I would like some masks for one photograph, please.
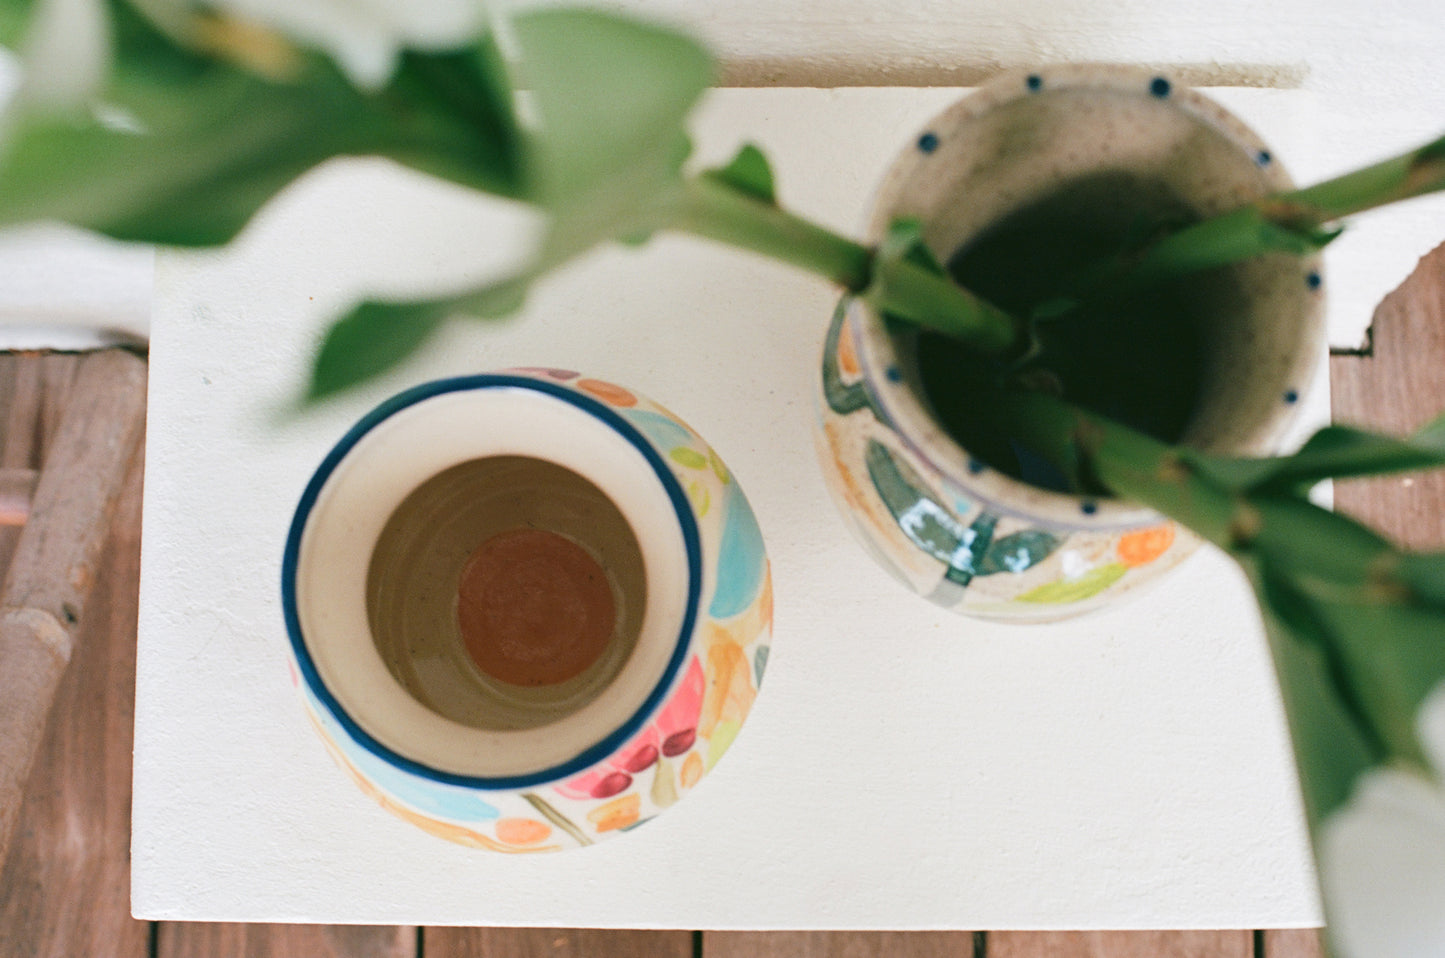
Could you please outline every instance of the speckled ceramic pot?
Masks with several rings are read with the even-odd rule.
[[[323,460],[299,502],[283,559],[283,601],[296,681],[314,725],[340,766],[384,808],[434,834],[465,845],[505,852],[549,851],[591,844],[643,824],[692,790],[732,743],[757,694],[769,652],[772,606],[770,572],[757,522],[737,482],[710,447],[676,416],[626,388],[566,371],[524,369],[434,382],[396,396],[363,418]],[[606,648],[579,674],[529,685],[500,680],[480,667],[462,643],[457,585],[473,548],[517,528],[563,538],[584,550],[606,579],[613,603]]]
[[[854,531],[879,564],[916,592],[947,608],[988,618],[1043,621],[1079,614],[1115,600],[1175,566],[1199,544],[1192,535],[1152,512],[1124,502],[1087,499],[1037,488],[990,467],[956,442],[940,424],[921,381],[917,333],[891,327],[858,301],[841,303],[826,339],[815,438],[829,488]],[[1077,66],[1006,74],[982,86],[934,120],[894,163],[877,197],[868,230],[875,242],[898,216],[917,218],[930,248],[944,262],[1005,216],[1099,175],[1127,171],[1126,181],[1172,196],[1197,216],[1213,215],[1292,184],[1276,158],[1253,133],[1216,103],[1162,75],[1124,67]],[[1182,441],[1215,451],[1268,452],[1288,426],[1324,349],[1319,259],[1280,255],[1228,268],[1216,285],[1222,291],[1204,332],[1202,386]],[[1127,206],[1137,192],[1128,186],[1102,202]]]

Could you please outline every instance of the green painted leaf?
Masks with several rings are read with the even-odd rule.
[[[654,805],[659,809],[666,808],[676,803],[679,797],[676,785],[676,779],[672,763],[665,757],[659,756],[654,767],[654,777],[650,792],[650,797]]]
[[[1057,549],[1062,540],[1052,534],[1042,530],[1028,529],[1010,534],[991,542],[979,563],[976,571],[977,575],[989,575],[1004,572],[1017,573],[1025,571],[1044,559]]]
[[[707,457],[693,448],[680,446],[670,450],[669,458],[687,468],[696,469],[704,469],[708,467]]]
[[[707,171],[704,175],[726,184],[743,193],[771,205],[777,206],[774,177],[768,160],[761,150],[752,143],[743,146],[735,157],[724,167]]]
[[[1078,602],[1100,593],[1119,580],[1127,571],[1127,567],[1121,563],[1111,563],[1094,568],[1079,578],[1071,580],[1061,580],[1038,587],[1017,597],[1015,601],[1054,604]]]

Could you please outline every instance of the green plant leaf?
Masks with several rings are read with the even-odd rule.
[[[31,0],[3,0],[0,4],[0,45],[13,50],[18,49],[29,29],[32,16],[37,4]]]
[[[909,217],[896,219],[891,223],[879,249],[880,260],[909,262],[939,276],[945,275],[945,270],[931,249],[924,240],[921,220]]]
[[[1326,478],[1342,478],[1430,468],[1445,466],[1445,422],[1437,420],[1412,437],[1399,439],[1344,426],[1328,426],[1318,430],[1295,454],[1278,457],[1254,458],[1215,457],[1186,451],[1183,456],[1202,474],[1232,490],[1264,490],[1307,487]]]
[[[311,378],[305,399],[312,402],[326,398],[357,385],[393,368],[415,352],[445,322],[448,312],[443,303],[431,302],[405,304],[368,302],[359,306],[331,325],[324,337],[314,360]]]
[[[703,175],[732,187],[740,192],[773,206],[778,206],[773,173],[765,154],[754,144],[745,144],[726,166],[707,171]]]
[[[517,68],[540,117],[541,129],[535,144],[535,199],[554,209],[582,206],[619,187],[628,191],[627,201],[643,199],[658,182],[676,178],[686,154],[683,121],[713,78],[713,64],[707,52],[691,38],[664,27],[588,9],[543,9],[520,14],[511,25],[522,57]],[[631,230],[611,230],[608,236]]]
[[[518,275],[465,294],[416,302],[365,301],[329,327],[314,358],[305,402],[319,401],[356,386],[397,367],[416,352],[451,317],[463,314],[482,319],[502,319],[521,308],[534,275]]]
[[[207,245],[227,242],[269,198],[304,172],[334,155],[379,154],[501,195],[516,196],[520,182],[517,137],[505,89],[496,85],[495,50],[488,39],[467,51],[439,55],[408,53],[389,87],[371,95],[356,91],[324,58],[301,58],[298,75],[285,81],[264,78],[241,67],[179,47],[124,5],[114,5],[115,63],[103,95],[108,107],[126,117],[119,125],[85,117],[22,114],[13,118],[0,159],[0,224],[54,218],[124,239],[179,245]]]
[[[1321,643],[1320,626],[1311,609],[1288,584],[1261,570],[1257,564],[1245,562],[1244,567],[1249,574],[1260,605],[1285,711],[1307,816],[1312,834],[1331,812],[1346,803],[1358,777],[1382,760],[1383,754],[1375,739],[1360,726],[1357,716],[1339,694],[1336,678],[1337,666]]]
[[[1395,573],[1399,580],[1422,601],[1445,609],[1445,552],[1431,553],[1407,553],[1401,556]]]

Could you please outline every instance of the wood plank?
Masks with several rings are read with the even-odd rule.
[[[70,398],[71,390],[82,356],[74,353],[44,353],[39,358],[41,385],[41,399],[38,416],[38,442],[41,449],[51,448]]]
[[[1041,931],[1011,931],[989,932],[986,937],[985,958],[1251,958],[1254,954],[1252,931],[1212,930],[1150,931],[1098,931],[1076,932]]]
[[[1445,410],[1445,248],[1444,244],[1423,258],[1411,276],[1379,305],[1372,322],[1372,350],[1370,356],[1340,355],[1331,358],[1332,403],[1334,420],[1398,434],[1413,430]],[[1445,472],[1441,471],[1336,483],[1337,508],[1361,519],[1395,540],[1415,549],[1445,546]]]
[[[38,471],[32,469],[0,468],[0,526],[16,526],[23,525],[28,516],[38,478]]]
[[[43,375],[38,353],[13,355],[11,385],[5,411],[3,449],[0,449],[0,467],[39,468],[38,429],[38,411],[43,400]]]
[[[973,932],[831,932],[827,931],[779,932],[710,932],[704,933],[703,958],[846,958],[974,958],[976,940]]]
[[[161,923],[158,930],[156,958],[416,958],[416,929],[411,927],[334,925],[210,923]]]
[[[0,861],[5,857],[19,809],[21,793],[42,740],[56,692],[71,659],[110,528],[114,509],[144,428],[145,363],[128,352],[109,350],[87,355],[80,365],[73,397],[46,453],[29,518],[20,534],[0,594]]]
[[[0,954],[63,958],[85,955],[144,958],[149,954],[150,925],[130,918],[129,843],[130,797],[142,464],[137,456],[123,487],[85,620],[80,624],[75,658],[55,694],[55,707],[30,776],[11,849],[0,868]]]
[[[1261,946],[1255,958],[1325,958],[1319,929],[1271,929],[1263,932]]]
[[[693,958],[693,933],[686,931],[646,931],[589,929],[499,928],[428,927],[424,930],[422,950],[426,958]]]
[[[16,379],[22,358],[19,354],[0,352],[0,463],[8,463],[11,458],[19,458],[11,447],[15,442],[10,413],[16,388]],[[0,524],[0,583],[4,580],[19,532],[16,527],[6,524]],[[28,467],[15,467],[31,471]],[[34,424],[27,424],[27,429]]]

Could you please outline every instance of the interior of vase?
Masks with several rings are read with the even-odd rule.
[[[511,455],[472,460],[453,466],[418,486],[390,516],[373,551],[366,584],[371,637],[390,672],[418,700],[445,717],[471,727],[489,729],[532,728],[558,719],[593,701],[615,679],[637,644],[647,592],[641,550],[627,520],[607,495],[581,475],[547,460]],[[489,571],[466,575],[491,560]]]
[[[880,194],[870,228],[879,237],[896,217],[917,218],[930,247],[965,285],[1010,311],[1026,312],[1056,294],[1049,284],[1091,261],[1126,248],[1153,230],[1209,217],[1291,184],[1276,157],[1242,124],[1209,99],[1134,68],[1074,67],[999,78],[945,112],[895,164]],[[1049,328],[1064,366],[1065,395],[1164,438],[1215,451],[1264,452],[1277,442],[1317,366],[1324,345],[1318,260],[1278,254],[1202,273],[1127,300],[1106,301]],[[987,441],[968,434],[966,410],[950,409],[950,385],[969,373],[951,343],[876,321],[863,347],[890,353],[926,415],[937,417],[969,454],[988,461]]]

